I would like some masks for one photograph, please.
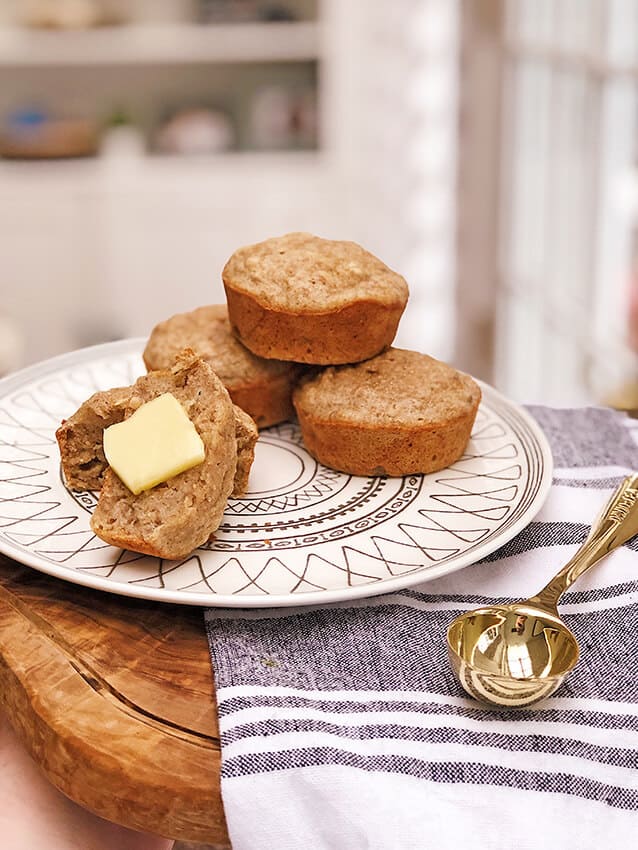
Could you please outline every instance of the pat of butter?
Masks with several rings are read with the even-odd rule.
[[[103,439],[104,453],[109,464],[128,489],[137,495],[202,462],[205,456],[205,447],[196,429],[178,400],[170,393],[165,393],[144,404],[123,422],[112,425],[104,430]]]

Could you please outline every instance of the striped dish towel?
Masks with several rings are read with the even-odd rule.
[[[573,553],[613,489],[627,473],[638,470],[638,422],[604,409],[561,410],[535,407],[531,409],[551,442],[555,465],[553,487],[542,511],[524,531],[487,559],[456,573],[399,593],[318,608],[257,611],[206,611],[206,622],[217,687],[222,743],[222,793],[233,850],[336,850],[476,847],[491,850],[533,850],[635,846],[638,836],[638,539],[617,551],[581,579],[563,599],[559,610],[582,644],[581,661],[556,694],[532,707],[507,711],[485,707],[467,698],[447,665],[445,642],[446,625],[460,612],[495,600],[510,601],[536,593]]]

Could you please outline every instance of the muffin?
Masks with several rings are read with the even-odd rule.
[[[408,298],[408,288],[405,280],[357,243],[324,239],[305,233],[291,233],[239,249],[229,259],[222,272],[231,326],[241,342],[255,354],[261,357],[321,365],[351,363],[368,359],[391,345]]]
[[[190,347],[209,363],[225,385],[234,403],[251,416],[260,429],[290,419],[294,414],[291,398],[292,390],[301,369],[297,364],[266,359],[256,356],[239,342],[232,333],[226,307],[222,305],[201,306],[190,312],[178,314],[158,324],[151,333],[143,354],[145,364],[148,370],[167,368],[183,348]]]
[[[78,491],[92,490],[97,491],[101,489],[108,466],[103,447],[103,433],[106,428],[124,420],[134,387],[123,387],[97,392],[84,402],[72,416],[62,422],[56,432],[65,484],[71,489]],[[237,455],[237,464],[232,497],[239,497],[246,492],[258,434],[257,426],[250,416],[233,403]]]
[[[299,419],[304,443],[308,451],[322,464],[353,475],[379,475],[402,476],[408,474],[433,472],[454,463],[463,453],[469,439],[481,396],[481,389],[471,377],[438,360],[417,352],[393,348],[377,356],[356,365],[329,368],[301,383],[292,396]]]
[[[233,490],[237,459],[237,448],[233,407],[226,389],[208,364],[188,350],[179,355],[172,369],[154,371],[138,379],[133,387],[127,416],[149,401],[164,393],[171,393],[178,400],[195,426],[205,448],[205,457],[203,462],[170,478],[166,481],[136,495],[131,492],[110,467],[106,470],[97,506],[90,520],[91,528],[99,538],[112,545],[167,559],[179,559],[206,542],[221,522],[228,498]]]

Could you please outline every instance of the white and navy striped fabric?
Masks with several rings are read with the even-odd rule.
[[[222,795],[234,850],[336,850],[475,847],[532,850],[634,846],[638,840],[638,538],[609,556],[564,596],[559,610],[582,644],[582,660],[558,692],[534,707],[505,711],[484,707],[466,697],[447,665],[445,642],[446,625],[460,612],[494,600],[508,601],[533,594],[557,571],[586,537],[588,527],[623,476],[638,469],[638,422],[603,409],[562,410],[531,407],[552,445],[555,467],[553,487],[542,511],[520,535],[484,561],[452,575],[400,593],[321,608],[205,612],[216,683],[222,742]]]

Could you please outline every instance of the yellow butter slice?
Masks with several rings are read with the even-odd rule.
[[[103,441],[105,457],[113,470],[132,493],[139,494],[202,462],[205,456],[205,447],[194,425],[178,400],[170,393],[165,393],[144,404],[123,422],[112,425],[104,430]]]

